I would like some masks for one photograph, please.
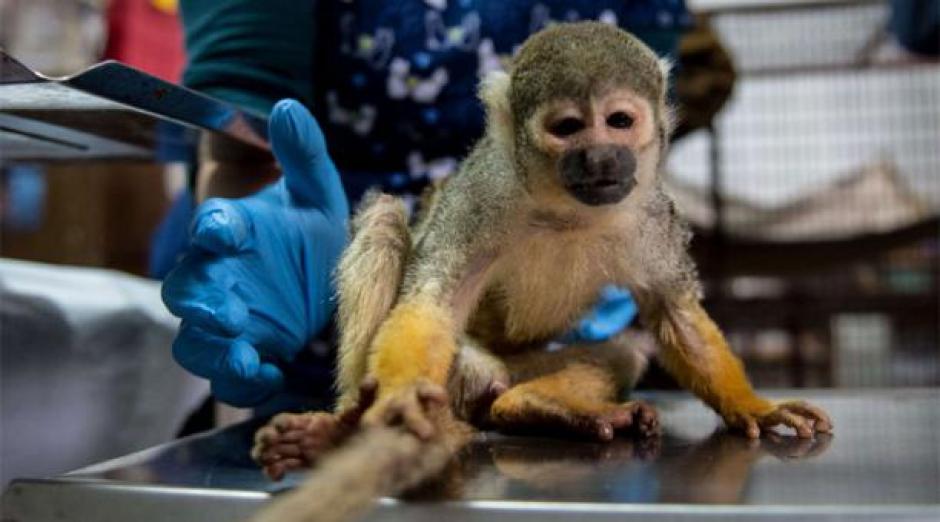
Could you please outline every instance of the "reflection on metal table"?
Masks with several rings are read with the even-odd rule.
[[[265,118],[186,88],[167,82],[115,61],[102,62],[68,77],[49,77],[30,69],[0,49],[0,160],[136,159],[141,160],[176,161],[183,160],[199,129],[210,131],[219,139],[236,147],[267,149]]]
[[[911,390],[850,390],[771,393],[771,397],[807,397],[829,411],[835,423],[835,435],[808,441],[784,435],[753,441],[721,431],[717,417],[685,393],[655,393],[643,396],[659,408],[665,431],[660,439],[645,441],[622,439],[606,444],[482,434],[462,455],[455,468],[411,501],[383,499],[367,520],[532,521],[605,520],[847,520],[940,520],[940,390],[915,389]],[[113,460],[50,479],[16,480],[4,495],[4,521],[115,521],[122,520],[227,521],[244,520],[277,492],[302,481],[303,473],[292,474],[282,483],[269,483],[248,458],[249,441],[258,422],[249,422]]]

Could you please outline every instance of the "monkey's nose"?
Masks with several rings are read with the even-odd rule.
[[[585,182],[604,184],[622,183],[632,178],[635,167],[635,160],[633,155],[627,148],[613,145],[603,145],[588,148],[584,151],[585,177]]]
[[[599,145],[579,150],[570,151],[562,159],[560,165],[560,175],[567,190],[578,200],[589,205],[599,205],[619,202],[631,192],[636,183],[634,172],[636,168],[636,160],[629,148],[612,145]]]

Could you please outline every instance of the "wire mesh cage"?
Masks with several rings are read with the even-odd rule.
[[[727,331],[734,349],[744,357],[758,385],[799,386],[903,386],[940,384],[940,308],[938,247],[940,203],[940,62],[905,52],[887,30],[892,5],[881,1],[848,1],[767,3],[713,2],[703,18],[715,29],[737,72],[733,95],[708,129],[694,132],[674,144],[668,168],[670,187],[681,210],[699,232],[695,247],[706,283],[707,305]]]

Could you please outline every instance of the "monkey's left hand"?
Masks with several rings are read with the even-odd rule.
[[[811,438],[816,433],[830,433],[833,426],[831,420],[823,410],[804,401],[788,401],[773,403],[762,401],[763,405],[749,412],[745,411],[723,414],[724,420],[730,427],[744,431],[749,438],[758,438],[762,430],[767,430],[778,425],[783,425],[794,429],[800,438]]]

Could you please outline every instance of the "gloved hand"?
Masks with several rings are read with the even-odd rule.
[[[298,102],[284,99],[275,106],[269,118],[269,141],[284,174],[280,180],[254,195],[239,199],[209,199],[197,209],[191,228],[191,250],[166,278],[161,294],[168,309],[183,320],[173,347],[174,358],[188,371],[210,380],[213,392],[219,400],[241,407],[257,405],[284,388],[284,376],[279,366],[288,363],[328,321],[335,308],[331,276],[347,237],[348,204],[335,167],[326,150],[323,134],[311,114]]]
[[[580,319],[573,329],[560,338],[558,342],[566,344],[603,342],[612,338],[630,326],[636,317],[638,310],[637,306],[629,290],[613,285],[608,285],[603,288],[598,300],[592,309]]]

